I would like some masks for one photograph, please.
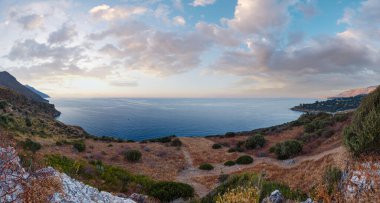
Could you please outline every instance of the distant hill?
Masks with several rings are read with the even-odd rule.
[[[324,101],[317,101],[313,103],[309,104],[301,104],[292,108],[291,109],[291,110],[309,113],[316,113],[323,112],[332,113],[348,111],[354,110],[359,107],[360,104],[362,100],[366,95],[364,94],[359,94],[359,95],[352,97],[343,97],[335,98]]]
[[[31,86],[27,85],[24,86],[26,87],[30,90],[37,94],[41,97],[45,99],[50,98],[50,96],[38,90]]]
[[[44,99],[39,95],[26,87],[16,80],[16,78],[7,72],[5,71],[1,72],[0,73],[0,87],[5,87],[10,89],[18,93],[19,94],[23,95],[28,98],[38,102],[43,102],[47,103],[48,101]]]
[[[378,86],[369,86],[371,87],[364,88],[360,88],[348,90],[341,93],[335,96],[327,98],[330,99],[339,98],[343,98],[354,97],[360,95],[366,95],[374,91],[377,87]]]

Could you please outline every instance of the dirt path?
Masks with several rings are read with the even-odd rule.
[[[221,174],[230,174],[242,171],[247,169],[252,168],[260,164],[267,164],[276,166],[280,168],[287,169],[299,166],[302,163],[306,161],[315,161],[321,159],[326,156],[331,154],[335,154],[340,152],[345,149],[341,146],[318,154],[307,156],[301,156],[294,158],[294,162],[289,163],[289,159],[284,161],[266,157],[254,157],[254,163],[247,165],[236,165],[229,167],[224,166],[223,163],[218,164],[214,164],[214,170],[208,171],[203,171],[193,166],[192,161],[190,154],[186,149],[187,148],[182,148],[182,151],[185,157],[188,167],[184,170],[179,173],[177,177],[177,181],[183,182],[192,185],[194,188],[196,193],[201,197],[205,196],[210,190],[205,186],[195,181],[193,178],[206,177],[213,176],[217,176]]]

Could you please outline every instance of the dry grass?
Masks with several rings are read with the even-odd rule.
[[[218,195],[216,198],[216,203],[259,203],[259,197],[260,192],[258,188],[254,187],[238,187],[228,191],[222,195]]]
[[[62,193],[62,185],[60,180],[58,177],[50,176],[48,177],[44,177],[32,180],[30,182],[26,187],[26,188],[23,195],[23,199],[25,202],[42,203],[48,202],[54,193]]]

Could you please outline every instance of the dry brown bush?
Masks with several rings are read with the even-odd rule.
[[[48,177],[42,177],[37,179],[31,180],[29,184],[25,187],[25,192],[24,190],[23,198],[24,202],[42,203],[47,202],[48,202],[54,193],[62,193],[63,191],[61,182],[59,178],[54,176],[50,176]]]

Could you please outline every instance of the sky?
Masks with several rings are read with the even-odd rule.
[[[163,98],[234,97],[296,97],[301,98],[330,96],[348,89],[378,85],[380,80],[380,1],[376,0],[107,0],[58,0],[54,1],[14,0],[0,0],[0,70],[8,71],[24,84],[28,84],[54,97],[158,97]]]

